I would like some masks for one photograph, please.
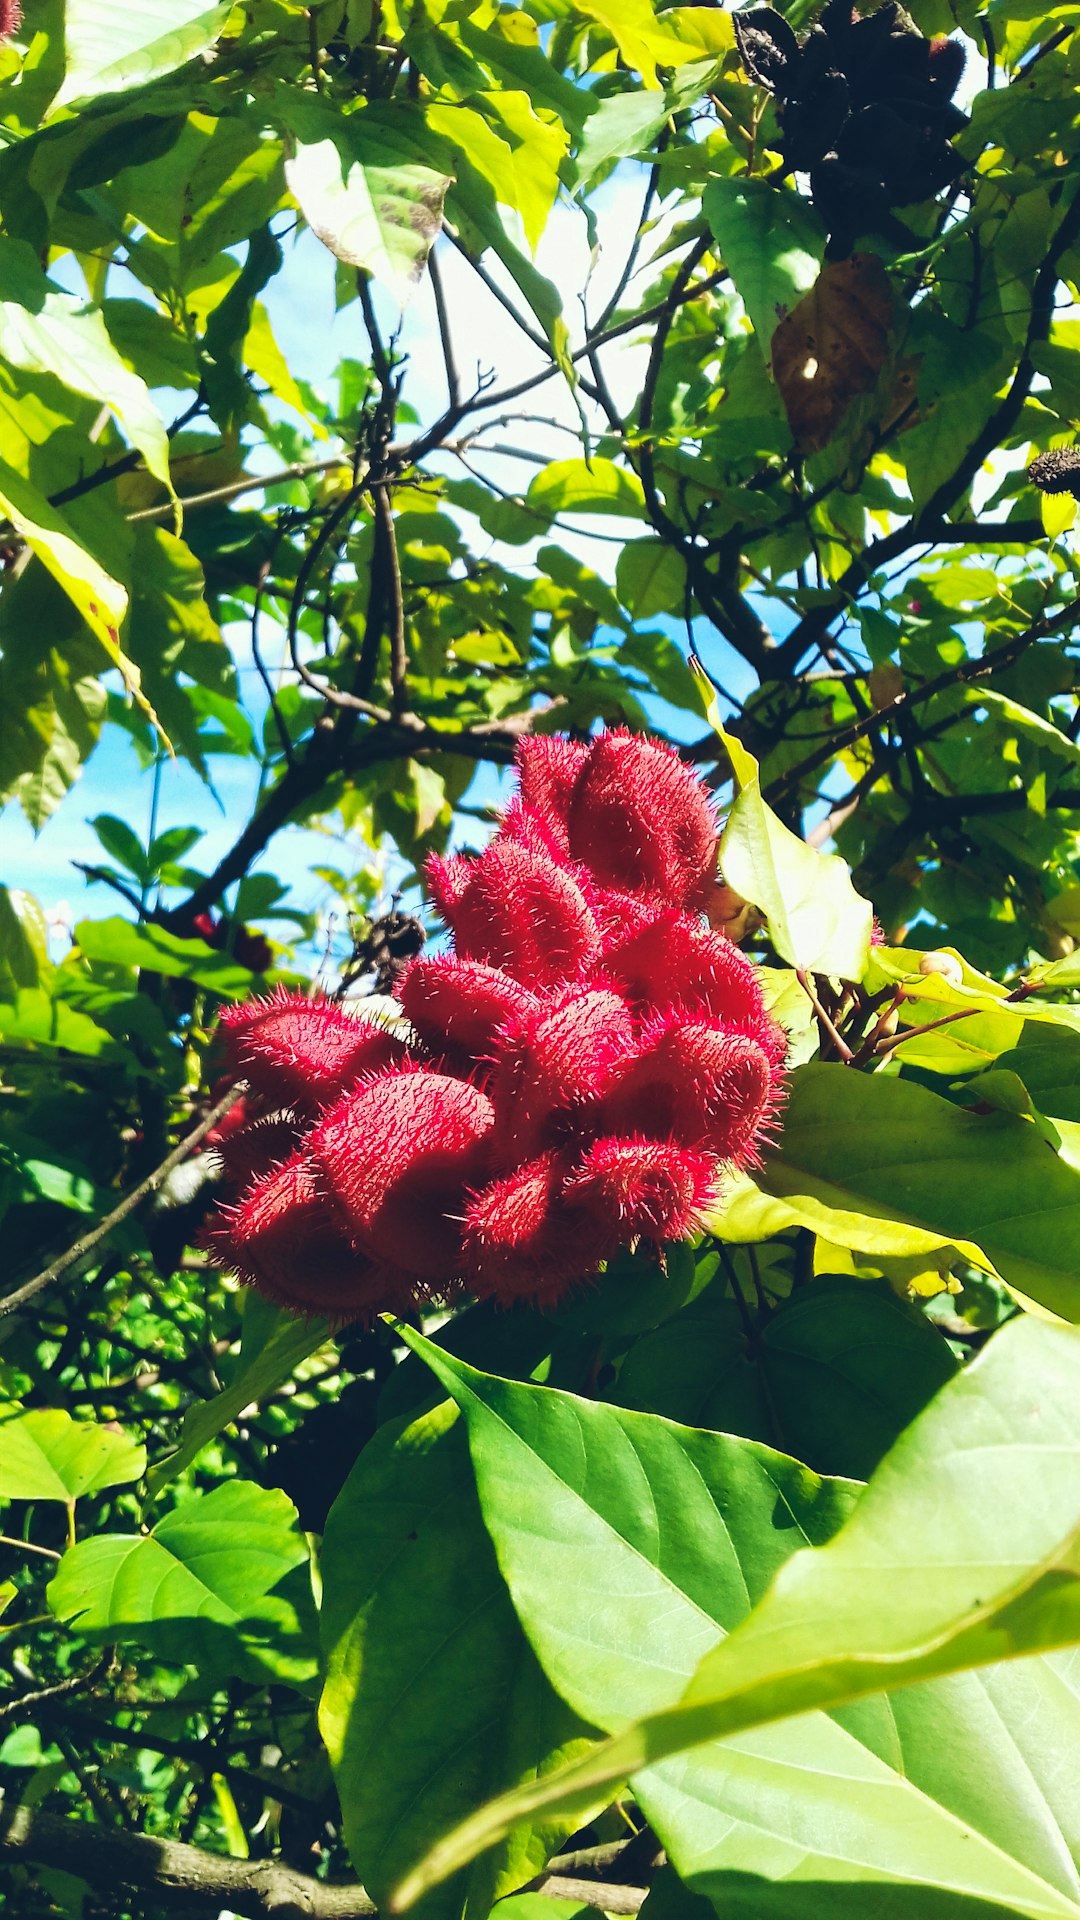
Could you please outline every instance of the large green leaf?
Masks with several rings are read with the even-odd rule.
[[[925,1316],[902,1301],[887,1284],[825,1274],[792,1294],[751,1338],[733,1300],[716,1281],[676,1315],[637,1341],[620,1369],[615,1397],[619,1403],[698,1426],[713,1427],[767,1441],[821,1472],[866,1478],[906,1424],[957,1369],[949,1347]]]
[[[774,948],[796,969],[860,981],[868,963],[874,909],[854,888],[847,865],[838,855],[823,855],[787,828],[762,798],[757,760],[732,736],[726,734],[716,717],[714,701],[709,715],[731,761],[736,793],[721,839],[719,864],[727,886],[762,910]]]
[[[110,409],[144,457],[148,468],[169,487],[169,449],[165,427],[143,379],[129,369],[110,339],[101,312],[56,289],[43,272],[31,249],[22,241],[0,240],[0,357],[6,365],[31,373],[52,373],[70,389]]]
[[[612,514],[640,519],[644,513],[644,498],[640,483],[635,474],[607,459],[595,458],[588,463],[581,459],[566,459],[550,463],[531,481],[526,498],[528,504],[547,516],[563,513]]]
[[[67,0],[65,11],[66,71],[63,84],[52,106],[52,111],[89,97],[141,85],[181,67],[213,46],[230,12],[227,0],[207,6],[207,0],[145,0],[136,8],[119,10],[107,0]]]
[[[482,1504],[516,1603],[544,1663],[574,1700],[597,1691],[600,1720],[619,1728],[628,1696],[672,1699],[680,1687],[677,1670],[701,1629],[685,1610],[699,1587],[716,1635],[678,1704],[659,1709],[538,1786],[505,1796],[449,1836],[399,1891],[399,1905],[537,1810],[581,1804],[599,1785],[632,1776],[635,1792],[682,1876],[713,1891],[722,1912],[730,1879],[746,1904],[745,1876],[758,1875],[766,1913],[807,1917],[831,1910],[823,1887],[861,1882],[865,1910],[884,1912],[945,1920],[959,1898],[1039,1920],[1077,1920],[1080,1881],[1072,1855],[1080,1840],[1056,1757],[1074,1739],[1080,1706],[1078,1662],[1040,1659],[922,1687],[886,1704],[867,1695],[1080,1639],[1080,1334],[1021,1317],[1002,1331],[972,1366],[950,1383],[900,1438],[830,1543],[786,1557],[798,1506],[782,1510],[788,1540],[772,1546],[775,1562],[787,1559],[764,1598],[735,1584],[742,1550],[760,1567],[766,1548],[743,1499],[721,1484],[724,1540],[702,1538],[700,1495],[691,1520],[669,1473],[656,1510],[681,1515],[674,1549],[652,1522],[656,1494],[639,1447],[633,1466],[589,1430],[597,1411],[536,1388],[508,1387],[426,1354],[467,1412]],[[597,1556],[597,1516],[629,1510],[636,1485],[636,1528],[646,1562],[627,1597],[618,1540]],[[681,1565],[666,1607],[635,1608],[653,1568],[674,1551]],[[864,1701],[834,1718],[811,1710]],[[995,1727],[996,1752],[982,1756],[987,1726]]]
[[[0,1499],[49,1500],[70,1504],[83,1495],[139,1479],[145,1470],[146,1452],[142,1444],[109,1427],[74,1420],[61,1409],[35,1409],[0,1420]]]
[[[138,927],[116,915],[101,921],[80,921],[74,932],[80,950],[89,959],[190,980],[226,997],[242,997],[265,985],[264,977],[254,974],[226,954],[217,953],[201,939],[183,939],[150,922]]]
[[[817,218],[803,198],[788,186],[778,187],[761,180],[719,177],[708,182],[702,204],[721,258],[741,296],[766,359],[773,332],[780,321],[816,283],[823,258],[825,236]]]
[[[308,1549],[296,1526],[296,1510],[282,1492],[231,1480],[208,1494],[191,1498],[165,1515],[147,1535],[104,1534],[81,1541],[64,1556],[47,1592],[52,1612],[81,1633],[97,1639],[134,1640],[173,1660],[196,1662],[206,1670],[268,1669],[287,1678],[306,1678],[303,1595],[288,1580],[308,1561]]]
[[[765,1193],[798,1210],[827,1237],[855,1246],[829,1227],[834,1209],[840,1226],[847,1215],[907,1225],[957,1243],[974,1242],[1009,1286],[1069,1320],[1080,1318],[1080,1285],[1075,1250],[1080,1241],[1080,1172],[1052,1148],[1028,1118],[1011,1112],[970,1113],[917,1084],[883,1074],[865,1075],[835,1064],[809,1063],[792,1074],[781,1142],[755,1178]]]
[[[550,1686],[518,1624],[481,1519],[463,1426],[451,1401],[415,1420],[382,1428],[362,1453],[328,1519],[321,1560],[326,1678],[319,1718],[334,1768],[351,1856],[366,1887],[380,1903],[419,1853],[487,1792],[528,1779],[587,1746],[587,1731]],[[530,1880],[573,1824],[557,1820],[513,1835],[500,1851],[424,1905],[430,1917],[468,1912],[484,1920],[493,1898]]]

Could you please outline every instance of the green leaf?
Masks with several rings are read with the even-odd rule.
[[[587,18],[595,20],[609,32],[626,64],[641,73],[647,88],[656,89],[661,85],[657,73],[657,66],[676,68],[691,61],[700,61],[702,50],[700,38],[685,41],[672,30],[668,15],[657,16],[649,0],[617,0],[580,0],[579,11]]]
[[[701,202],[721,258],[741,296],[766,360],[775,326],[815,284],[824,258],[824,229],[804,198],[790,187],[777,187],[760,180],[719,177],[709,181]]]
[[[0,1421],[0,1499],[47,1500],[70,1504],[83,1495],[140,1479],[146,1468],[145,1448],[125,1434],[88,1422],[77,1422],[61,1409],[35,1409]]]
[[[0,1004],[0,1034],[8,1044],[44,1046],[91,1058],[115,1051],[115,1043],[111,1034],[86,1014],[40,987],[18,989],[11,1004]]]
[[[228,2],[207,6],[206,0],[143,0],[139,7],[120,12],[109,0],[68,0],[65,11],[66,75],[50,112],[83,99],[144,84],[186,64],[214,45],[230,11]]]
[[[74,928],[77,945],[86,958],[174,977],[187,978],[226,997],[241,997],[266,986],[265,976],[254,974],[225,954],[219,954],[200,939],[184,939],[148,921],[139,926],[116,916],[100,921],[81,921]]]
[[[257,1403],[293,1375],[298,1365],[327,1342],[330,1330],[321,1318],[302,1319],[281,1309],[267,1309],[269,1325],[256,1295],[248,1294],[245,1299],[243,1337],[236,1375],[222,1391],[206,1401],[194,1404],[185,1412],[178,1447],[152,1467],[147,1480],[152,1498],[197,1457],[204,1447],[248,1406]]]
[[[0,245],[0,360],[31,374],[42,372],[55,375],[72,391],[96,401],[111,411],[144,457],[148,469],[169,488],[169,445],[165,427],[143,378],[129,369],[110,339],[101,312],[56,289],[47,278],[29,246],[18,240],[1,240]]]
[[[129,605],[126,589],[105,570],[81,542],[63,517],[35,487],[12,469],[0,465],[0,504],[18,531],[65,592],[102,645],[112,665],[118,667],[129,690],[139,699],[139,675],[119,646],[118,633]]]
[[[588,463],[580,458],[553,462],[534,477],[526,494],[526,504],[551,517],[563,513],[615,514],[624,517],[642,518],[644,514],[644,495],[636,475],[612,461],[598,457]]]
[[[152,873],[148,862],[146,849],[138,837],[127,823],[114,815],[102,814],[89,821],[107,853],[140,882],[148,882]]]
[[[870,1707],[836,1725],[810,1710],[845,1705],[880,1691],[1080,1640],[1080,1481],[1075,1406],[1080,1387],[1080,1334],[1019,1316],[932,1403],[895,1444],[834,1540],[790,1557],[759,1604],[703,1659],[678,1704],[644,1718],[546,1781],[494,1802],[441,1844],[398,1892],[399,1905],[502,1835],[514,1819],[573,1803],[628,1776],[681,1874],[721,1894],[729,1875],[749,1871],[807,1882],[892,1881],[918,1897],[882,1910],[945,1917],[952,1895],[988,1902],[1034,1920],[1076,1920],[1076,1871],[1042,1846],[1031,1829],[1057,1797],[1045,1747],[1024,1738],[1024,1711],[1050,1711],[1066,1680],[1065,1724],[1077,1701],[1065,1663],[1029,1663],[1016,1688],[1002,1675],[997,1728],[1020,1740],[1019,1768],[1001,1767],[997,1781],[1024,1780],[1029,1819],[1017,1820],[1015,1804],[978,1798],[950,1777],[954,1751],[976,1749],[967,1728],[952,1736],[955,1708],[995,1699],[999,1677],[992,1673],[965,1690],[901,1695],[892,1741]],[[938,1755],[933,1792],[893,1769],[908,1764],[905,1711],[933,1716]],[[917,1770],[934,1779],[927,1721]],[[751,1847],[723,1843],[737,1821]],[[951,1801],[980,1809],[974,1820],[949,1812]],[[823,1911],[790,1896],[793,1915]],[[947,1890],[945,1905],[927,1899],[927,1887]],[[677,1763],[668,1756],[718,1742]],[[491,1508],[509,1530],[506,1500]]]
[[[810,1063],[792,1074],[780,1149],[768,1156],[757,1181],[763,1191],[783,1201],[909,1225],[980,1248],[1009,1288],[1069,1320],[1080,1318],[1080,1288],[1074,1251],[1080,1232],[1080,1172],[1052,1150],[1029,1120],[1008,1112],[971,1113],[911,1082],[880,1074],[864,1075],[834,1064]],[[848,1244],[830,1232],[827,1211],[820,1213],[819,1232]]]
[[[648,1701],[672,1703],[706,1650],[717,1643],[724,1614],[741,1615],[764,1594],[775,1572],[797,1543],[827,1539],[849,1509],[856,1490],[847,1482],[827,1482],[766,1446],[477,1372],[405,1328],[398,1328],[408,1345],[419,1353],[465,1414],[481,1507],[515,1605],[554,1685],[584,1717],[601,1726],[621,1725]],[[663,1513],[679,1514],[678,1527],[662,1525]]]
[[[339,260],[373,274],[403,305],[414,289],[440,227],[448,176],[431,167],[386,120],[360,112],[344,118],[312,102],[291,101],[290,123],[296,139],[285,169],[288,185],[310,227]]]
[[[734,1302],[714,1284],[694,1302],[636,1343],[619,1371],[618,1403],[694,1424],[741,1432],[769,1442],[821,1472],[867,1478],[900,1432],[956,1370],[957,1364],[940,1332],[885,1284],[826,1274],[796,1291],[770,1315],[751,1346]]]
[[[568,134],[560,122],[541,120],[534,111],[526,93],[508,90],[472,96],[476,105],[434,103],[426,109],[426,123],[466,157],[492,187],[499,202],[520,215],[525,237],[534,253],[545,228],[558,191],[560,172],[568,148]],[[483,104],[488,117],[475,109]]]
[[[737,792],[720,841],[720,869],[727,885],[762,911],[776,952],[796,968],[853,981],[861,981],[869,960],[874,909],[853,887],[848,867],[839,855],[824,855],[793,834],[762,798],[757,760],[709,714],[730,759]]]
[[[659,613],[681,613],[685,605],[686,569],[682,555],[667,542],[650,537],[628,543],[621,551],[616,566],[616,584],[620,599],[635,619],[648,619]]]
[[[0,886],[0,998],[13,997],[18,989],[33,989],[51,976],[52,968],[48,953],[48,930],[44,912],[36,899],[22,889]]]
[[[481,1518],[464,1431],[452,1402],[414,1420],[382,1428],[365,1448],[328,1517],[321,1560],[326,1678],[319,1719],[335,1773],[350,1854],[366,1887],[381,1903],[409,1863],[450,1823],[496,1787],[523,1781],[587,1746],[587,1731],[552,1690],[519,1627]],[[462,1882],[426,1903],[428,1918],[465,1912],[484,1920],[495,1897],[533,1878],[570,1827],[558,1822],[520,1833]]]
[[[192,1497],[164,1516],[147,1536],[106,1534],[80,1542],[65,1555],[47,1591],[52,1612],[84,1635],[138,1641],[177,1661],[246,1658],[259,1666],[259,1643],[269,1635],[271,1658],[288,1650],[289,1615],[275,1591],[309,1556],[296,1524],[295,1510],[282,1492],[232,1480],[208,1494]]]

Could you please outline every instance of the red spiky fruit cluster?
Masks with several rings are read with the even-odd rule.
[[[239,1196],[211,1237],[218,1261],[290,1308],[350,1319],[466,1288],[481,1298],[553,1302],[627,1243],[676,1241],[694,1231],[717,1196],[724,1169],[749,1165],[777,1109],[785,1039],[765,1011],[755,966],[703,917],[716,879],[717,827],[709,793],[669,747],[617,730],[585,745],[554,737],[525,740],[518,753],[519,790],[485,852],[430,862],[430,888],[453,941],[450,954],[413,959],[398,986],[408,1042],[326,1000],[287,994],[227,1010],[222,1019],[230,1066],[253,1090],[242,1124],[218,1144]]]

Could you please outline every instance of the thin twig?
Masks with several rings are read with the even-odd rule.
[[[199,1123],[158,1166],[107,1215],[53,1262],[13,1292],[0,1299],[0,1317],[6,1316],[60,1278],[73,1266],[91,1253],[161,1185],[172,1171],[182,1163],[232,1107],[243,1092],[246,1083],[239,1081],[230,1088]]]
[[[454,351],[449,314],[446,302],[441,269],[437,256],[437,249],[433,248],[428,257],[428,267],[435,306],[447,384],[449,407],[454,410],[460,403],[460,381]]]
[[[386,572],[388,628],[390,642],[391,708],[394,719],[399,721],[407,710],[407,672],[408,666],[402,581],[393,514],[386,487],[372,487],[372,502],[382,550],[382,560]]]
[[[1076,623],[1080,610],[1080,599],[1072,599],[1052,616],[1037,620],[999,647],[974,659],[966,659],[917,688],[901,693],[890,706],[863,716],[830,736],[825,745],[817,749],[767,788],[766,798],[781,797],[789,793],[818,768],[855,743],[876,727],[932,699],[942,692],[989,678],[1004,668],[1012,665],[1034,643]]]
[[[245,474],[236,480],[180,500],[179,505],[184,513],[238,497],[242,494],[262,490],[296,479],[301,479],[338,468],[350,469],[352,462],[348,454],[338,453],[316,461],[298,462],[264,476]],[[129,523],[149,521],[170,517],[174,510],[174,503],[168,499],[157,505],[135,511],[126,516]]]

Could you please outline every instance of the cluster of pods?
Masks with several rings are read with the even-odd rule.
[[[450,934],[450,951],[412,960],[397,989],[403,1018],[391,1029],[330,1000],[285,993],[228,1009],[221,1018],[230,1069],[249,1083],[243,1122],[218,1141],[235,1200],[222,1210],[209,1238],[218,1263],[288,1307],[347,1321],[467,1291],[481,1298],[550,1304],[593,1273],[623,1244],[673,1242],[695,1231],[717,1198],[724,1169],[751,1164],[778,1106],[785,1039],[764,1008],[757,969],[707,918],[717,881],[717,824],[709,791],[668,746],[616,730],[584,744],[553,736],[526,739],[518,754],[518,790],[485,851],[430,862],[430,895]]]

